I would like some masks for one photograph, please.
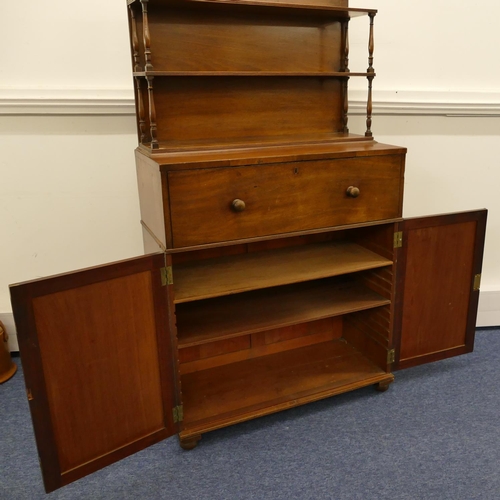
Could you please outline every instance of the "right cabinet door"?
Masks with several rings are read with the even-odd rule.
[[[402,245],[397,252],[397,271],[396,298],[394,322],[395,369],[402,369],[470,352],[473,348],[487,213],[486,209],[478,211],[408,219],[400,223],[398,229],[402,234]]]

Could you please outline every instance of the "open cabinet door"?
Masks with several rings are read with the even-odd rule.
[[[52,491],[178,432],[172,412],[177,403],[174,363],[169,332],[168,297],[170,287],[162,284],[161,269],[165,266],[163,254],[156,254],[108,265],[11,286],[11,295],[29,403],[46,492]]]
[[[487,211],[479,211],[409,219],[399,224],[398,231],[402,231],[402,246],[397,253],[397,297],[394,336],[395,342],[395,370],[451,357],[472,351],[474,340]]]

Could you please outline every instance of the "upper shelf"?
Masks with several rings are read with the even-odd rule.
[[[312,2],[305,0],[276,0],[272,1],[264,0],[151,0],[147,3],[153,8],[158,5],[172,7],[190,8],[221,9],[240,9],[273,13],[279,12],[284,13],[291,14],[295,13],[301,16],[307,15],[308,16],[344,19],[368,15],[376,15],[377,9],[369,9],[355,8],[327,5],[334,2],[317,0]],[[141,2],[139,0],[127,0],[128,5]]]
[[[323,71],[303,71],[289,72],[253,71],[189,71],[146,71],[134,72],[133,75],[137,77],[160,76],[216,76],[220,77],[225,76],[240,76],[249,77],[253,76],[266,77],[266,76],[273,77],[294,76],[293,77],[307,76],[324,77],[338,77],[342,78],[359,77],[372,77],[376,76],[374,72],[345,72]]]
[[[180,303],[244,292],[254,290],[342,275],[392,265],[391,261],[357,244],[345,240],[294,247],[288,247],[277,250],[235,255],[211,259],[207,261],[195,261],[177,265],[174,269],[174,303]]]

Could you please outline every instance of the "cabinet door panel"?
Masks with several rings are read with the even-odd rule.
[[[177,432],[172,415],[175,399],[167,310],[168,286],[162,287],[160,268],[164,266],[163,253],[141,258],[11,286],[11,294],[29,402],[46,490],[51,491],[148,446]]]
[[[397,262],[398,287],[395,326],[396,368],[404,368],[442,359],[472,351],[473,347],[479,292],[474,286],[475,278],[481,271],[487,210],[480,211],[410,219],[401,222],[399,230],[403,232],[403,245],[398,253]]]

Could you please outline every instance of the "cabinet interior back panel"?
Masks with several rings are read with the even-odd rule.
[[[152,41],[151,49],[154,71],[242,71],[279,72],[306,72],[339,71],[341,64],[340,50],[341,28],[340,22],[308,21],[306,17],[296,17],[289,19],[285,16],[269,18],[265,16],[234,15],[225,13],[172,11],[162,10],[159,17],[150,26]]]
[[[361,384],[368,379],[370,382],[378,376],[387,377],[385,373],[344,341],[331,341],[246,360],[236,364],[223,366],[183,375],[182,379],[185,420],[184,425],[187,430],[205,421],[259,410],[286,402],[289,407],[297,403],[297,399],[309,397],[313,401],[336,392],[342,392],[342,386]]]
[[[294,135],[321,133],[334,133],[341,130],[342,89],[340,79],[319,77],[267,77],[263,78],[234,76],[218,77],[174,77],[154,80],[154,91],[157,115],[158,141],[180,141],[226,140],[268,136],[279,137]]]

